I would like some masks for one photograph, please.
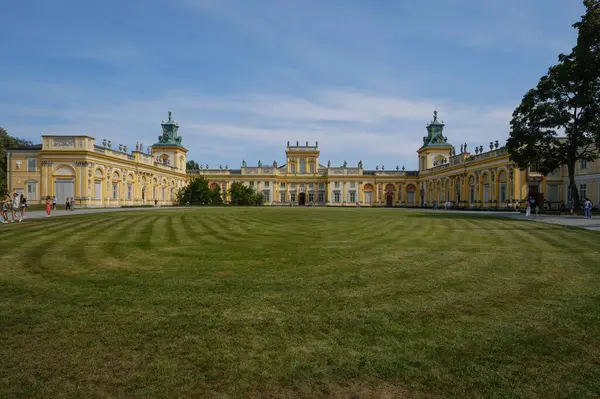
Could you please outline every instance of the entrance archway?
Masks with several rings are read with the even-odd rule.
[[[298,197],[298,203],[300,206],[304,206],[306,202],[306,194],[304,193],[300,193]]]
[[[365,184],[363,188],[364,194],[364,202],[368,204],[371,204],[373,201],[373,192],[374,188],[373,185],[369,184]]]
[[[388,207],[392,207],[393,205],[393,193],[391,192],[386,192],[386,206]]]

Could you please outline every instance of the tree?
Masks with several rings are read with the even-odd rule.
[[[229,194],[231,198],[231,203],[235,205],[247,206],[250,205],[262,205],[264,201],[264,197],[261,193],[257,193],[253,188],[246,186],[242,183],[238,182],[231,183],[229,190]]]
[[[4,192],[8,187],[7,176],[8,167],[7,162],[7,155],[6,150],[10,148],[29,147],[33,146],[33,143],[31,141],[10,136],[5,129],[0,127],[0,192]]]
[[[198,170],[199,168],[199,164],[192,160],[188,160],[186,163],[186,170]]]
[[[569,179],[569,188],[574,207],[579,210],[580,200],[575,180],[575,168],[579,161],[591,161],[600,158],[600,0],[584,0],[586,11],[581,20],[572,26],[578,30],[577,44],[568,55],[560,54],[558,64],[550,67],[547,73],[539,81],[536,87],[528,91],[512,115],[510,136],[507,142],[507,149],[510,155],[510,159],[523,169],[535,164],[541,173],[546,174],[553,172],[563,164],[567,167]]]

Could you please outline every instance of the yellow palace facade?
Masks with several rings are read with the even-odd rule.
[[[56,196],[60,204],[72,196],[80,207],[105,207],[150,204],[169,205],[174,203],[177,193],[191,176],[204,176],[212,187],[220,187],[227,201],[227,190],[233,182],[242,182],[264,195],[266,205],[389,206],[417,206],[441,204],[447,201],[470,207],[507,207],[511,203],[532,196],[540,201],[550,201],[554,207],[569,203],[568,182],[566,168],[561,168],[551,175],[543,176],[533,168],[521,170],[510,160],[505,148],[496,141],[469,151],[464,143],[458,152],[443,134],[445,124],[439,120],[436,111],[423,140],[423,145],[417,150],[418,170],[378,167],[373,170],[364,169],[361,161],[334,166],[328,161],[321,164],[318,143],[287,143],[284,163],[280,165],[275,161],[267,165],[260,161],[250,166],[243,160],[239,169],[202,167],[198,170],[186,171],[186,152],[178,132],[179,126],[171,117],[162,123],[162,134],[157,142],[146,150],[138,143],[135,150],[130,152],[122,145],[113,149],[110,142],[96,143],[95,139],[87,136],[42,136],[42,145],[34,147],[8,150],[8,180],[11,191],[22,192],[32,204],[48,196]],[[581,198],[589,197],[596,205],[600,199],[600,161],[578,164],[576,179]]]

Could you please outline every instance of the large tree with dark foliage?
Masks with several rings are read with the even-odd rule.
[[[223,200],[221,194],[221,190],[219,186],[213,189],[210,188],[209,183],[203,176],[191,178],[186,186],[179,191],[177,200],[180,205],[219,205],[223,203]]]
[[[510,137],[507,142],[507,147],[511,160],[515,162],[523,169],[535,164],[541,173],[547,174],[556,170],[562,165],[567,165],[569,181],[569,188],[574,207],[579,210],[580,200],[575,180],[575,171],[577,163],[583,161],[591,161],[600,158],[600,0],[584,0],[586,11],[581,20],[572,26],[578,31],[577,43],[569,54],[559,54],[558,64],[551,67],[539,81],[536,87],[528,91],[524,96],[521,103],[515,110],[512,117]]]
[[[7,154],[6,149],[11,148],[29,147],[33,145],[31,141],[18,138],[10,136],[5,129],[0,127],[0,192],[4,192],[7,188],[7,172],[8,168],[7,161]]]
[[[186,163],[186,170],[198,170],[199,168],[199,164],[196,162],[192,160],[188,160]]]
[[[264,197],[261,193],[257,193],[253,188],[247,186],[239,182],[235,182],[230,185],[229,192],[232,204],[237,205],[245,206],[252,205],[262,205],[264,201]]]

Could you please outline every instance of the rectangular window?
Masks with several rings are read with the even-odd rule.
[[[286,198],[286,193],[284,192],[280,192],[280,202],[285,202]]]
[[[339,188],[340,183],[339,182],[335,182],[334,185],[335,188]]]
[[[100,200],[102,199],[102,181],[100,180],[96,180],[95,182],[94,189],[95,199]]]
[[[28,201],[36,201],[37,199],[37,183],[35,182],[30,182],[28,183],[27,184],[27,195],[26,197]]]
[[[27,168],[28,172],[35,172],[36,170],[36,159],[34,158],[28,158],[27,161]]]
[[[254,187],[254,183],[252,180],[250,183],[249,181],[249,186],[252,187]]]
[[[266,190],[264,191],[263,192],[264,202],[270,202],[270,191]]]
[[[118,183],[113,183],[113,199],[116,200],[118,199]]]
[[[309,203],[315,202],[314,201],[314,193],[309,193],[308,195],[308,199]]]
[[[356,193],[353,191],[349,193],[349,201],[353,203],[356,202]]]
[[[499,186],[500,196],[500,202],[502,203],[506,202],[506,183],[501,182]]]
[[[318,199],[319,203],[321,203],[325,202],[325,193],[323,192],[319,192],[318,195]]]
[[[295,174],[296,172],[295,166],[296,165],[292,164],[290,166],[290,172],[291,174]]]
[[[314,168],[314,164],[311,163],[310,166],[310,173],[313,174],[315,173]]]
[[[585,160],[580,160],[580,169],[587,169],[587,161]]]
[[[133,188],[132,184],[128,184],[127,188],[128,190],[128,200],[132,200],[133,198]]]
[[[264,183],[265,187],[269,187],[270,186],[270,182],[269,181],[265,181]]]
[[[313,184],[311,183],[309,183],[308,186],[309,189],[313,189]]]
[[[351,182],[350,185],[351,188],[355,188],[356,184],[355,182]]]
[[[323,183],[319,183],[319,187],[320,189],[324,189],[325,188],[325,184]]]
[[[469,200],[470,202],[474,202],[475,200],[475,185],[473,184],[471,185],[470,186],[470,193]]]
[[[291,189],[295,190],[296,188],[296,184],[294,183],[291,184]]]
[[[334,202],[339,203],[340,201],[340,193],[341,192],[337,191],[335,192],[334,193]]]
[[[290,193],[290,198],[291,202],[295,202],[296,200],[296,194],[294,193]]]
[[[579,190],[580,200],[581,200],[585,199],[587,196],[587,188],[586,184],[580,184],[580,192]]]
[[[280,188],[285,188],[286,185],[285,182],[281,182],[280,184]]]

